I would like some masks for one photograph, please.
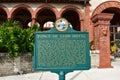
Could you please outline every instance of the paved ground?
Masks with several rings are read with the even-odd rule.
[[[89,70],[81,71],[75,71],[67,74],[66,76],[66,80],[120,80],[120,59],[115,60],[117,61],[112,62],[112,64],[114,68],[110,68],[98,69],[97,67],[93,67]],[[54,73],[48,72],[38,72],[34,73],[21,75],[17,75],[2,77],[0,77],[0,80],[59,80],[58,77],[58,75]]]

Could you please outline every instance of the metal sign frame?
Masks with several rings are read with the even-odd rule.
[[[91,65],[89,42],[89,37],[88,32],[84,32],[76,31],[72,29],[68,26],[68,28],[63,31],[60,31],[54,27],[51,30],[43,32],[36,32],[34,36],[35,42],[34,49],[33,66],[34,70],[39,71],[49,71],[57,73],[59,75],[59,79],[62,80],[66,79],[65,78],[65,74],[69,72],[71,72],[75,70],[86,70],[90,69]]]

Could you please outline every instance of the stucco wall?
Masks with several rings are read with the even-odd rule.
[[[13,75],[14,73],[14,75],[19,73],[15,71],[20,70],[23,72],[21,73],[28,73],[33,71],[32,68],[32,57],[31,59],[30,54],[27,54],[23,56],[15,58],[13,63],[13,59],[10,59],[7,54],[8,53],[0,53],[0,76],[1,76]]]
[[[14,59],[14,63],[13,60],[8,57],[7,54],[8,53],[0,53],[0,76],[16,75],[19,75],[15,72],[15,68],[21,69],[22,72],[23,70],[23,74],[35,72],[34,71],[32,67],[32,57],[31,59],[30,54],[27,54],[20,57]],[[97,52],[97,49],[96,51],[92,51],[90,55],[91,57],[91,67],[98,67],[99,63],[99,52]],[[15,65],[12,64],[15,63],[16,64],[16,67],[14,67]],[[52,76],[52,74],[49,75]]]

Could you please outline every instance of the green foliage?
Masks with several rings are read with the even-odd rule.
[[[92,40],[90,43],[90,48],[92,51],[92,47],[93,47],[95,43],[96,42]]]
[[[17,21],[11,20],[10,20],[6,21],[6,22],[2,24],[2,26],[7,27],[20,27],[20,23]]]
[[[4,30],[3,28],[0,24],[0,51],[5,51],[5,49],[3,43],[4,39],[2,38],[4,38],[4,34],[3,36]]]
[[[15,21],[8,21],[4,23],[5,24],[0,25],[0,48],[1,50],[5,49],[4,51],[8,52],[9,57],[12,58],[22,55],[24,53],[29,52],[33,52],[33,47],[34,43],[33,39],[34,41],[34,33],[36,30],[37,32],[39,28],[37,27],[39,26],[34,26],[31,28],[23,29],[19,26],[19,22]]]
[[[114,44],[115,45],[117,46],[118,45],[118,41],[111,41],[110,44],[110,46]]]
[[[113,44],[114,44],[118,47],[120,48],[120,39],[116,39],[115,41],[111,41],[110,45]]]

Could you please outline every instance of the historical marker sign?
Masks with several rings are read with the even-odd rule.
[[[88,32],[82,32],[76,31],[67,26],[69,25],[65,23],[67,22],[66,21],[62,22],[59,20],[60,21],[56,21],[56,27],[53,27],[50,31],[40,32],[36,32],[35,34],[35,38],[34,55],[34,61],[33,59],[34,65],[34,69],[36,70],[40,70],[51,71],[59,73],[61,71],[65,72],[69,72],[75,70],[86,70],[90,68],[90,56],[88,36]],[[63,18],[62,20],[64,20]]]

